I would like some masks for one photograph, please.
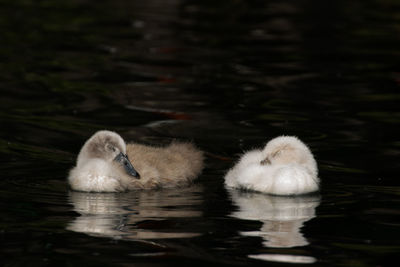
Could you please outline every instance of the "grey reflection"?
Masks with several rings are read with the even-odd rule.
[[[200,233],[190,228],[190,224],[177,226],[167,221],[176,218],[202,217],[202,213],[198,207],[203,201],[201,196],[202,188],[198,186],[193,186],[188,188],[183,188],[172,190],[148,191],[121,193],[100,193],[70,192],[69,199],[74,208],[74,210],[81,215],[68,224],[67,229],[72,231],[84,233],[91,235],[125,239],[152,239],[175,238],[186,238],[200,235]]]
[[[243,231],[239,233],[244,236],[257,236],[262,238],[264,247],[285,248],[304,246],[308,245],[309,243],[302,233],[301,230],[305,222],[315,217],[315,210],[320,202],[319,196],[302,196],[290,197],[274,196],[258,193],[246,192],[235,190],[230,190],[229,192],[234,203],[239,209],[230,215],[240,219],[261,221],[263,224],[260,229],[256,231]],[[251,258],[262,260],[298,263],[311,263],[317,260],[312,257],[306,256],[279,254],[259,254],[255,255],[247,255]]]

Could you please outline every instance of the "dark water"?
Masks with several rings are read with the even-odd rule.
[[[285,0],[281,1],[199,1],[183,0],[161,1],[38,1],[0,1],[0,132],[1,262],[3,266],[84,266],[113,265],[118,266],[189,265],[253,265],[387,266],[397,259],[400,249],[400,189],[398,180],[400,147],[400,3],[394,0],[338,1]],[[192,140],[207,153],[207,167],[194,186],[185,189],[115,194],[94,194],[71,192],[66,183],[66,177],[83,142],[98,129],[116,130],[126,139],[148,144],[164,144],[173,139]],[[270,139],[281,134],[297,135],[311,147],[318,161],[323,188],[318,196],[283,198],[225,190],[222,177],[243,151],[261,146]]]

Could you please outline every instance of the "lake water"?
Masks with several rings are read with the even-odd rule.
[[[400,185],[398,181],[400,166],[400,3],[394,0],[340,1],[293,0],[273,1],[194,1],[190,0],[108,1],[17,1],[0,1],[0,113],[1,129],[0,134],[1,262],[3,266],[151,266],[185,264],[190,265],[250,265],[385,266],[393,264],[400,252]],[[100,194],[69,191],[66,178],[84,141],[100,128],[117,131],[127,140],[153,145],[166,144],[174,139],[191,140],[206,152],[206,168],[193,186],[183,189]],[[282,134],[297,136],[310,146],[317,159],[322,186],[319,194],[300,197],[278,197],[224,189],[223,176],[244,151],[263,146],[269,139]]]

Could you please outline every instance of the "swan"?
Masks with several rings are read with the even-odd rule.
[[[128,143],[127,145],[120,135],[115,132],[104,130],[97,132],[85,142],[78,155],[77,159],[76,166],[71,169],[68,176],[68,181],[70,186],[73,190],[89,192],[117,192],[140,189],[170,188],[189,185],[200,173],[203,167],[203,152],[197,149],[192,143],[176,142],[174,141],[166,147],[155,147],[134,143]]]
[[[275,195],[297,195],[315,192],[319,189],[319,182],[317,164],[310,149],[300,140],[294,136],[279,136],[269,141],[263,149],[258,149],[247,152],[243,155],[235,166],[228,171],[225,177],[225,185],[229,188],[236,188],[255,191]]]

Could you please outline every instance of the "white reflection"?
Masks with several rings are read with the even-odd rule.
[[[67,227],[68,230],[84,233],[91,235],[128,239],[152,239],[175,238],[184,238],[198,236],[200,233],[191,228],[190,225],[176,226],[175,224],[167,221],[176,218],[202,217],[202,213],[198,207],[202,202],[201,192],[202,188],[198,186],[193,186],[188,188],[183,188],[172,190],[148,191],[121,193],[100,193],[70,192],[69,199],[75,210],[81,215],[73,220]]]
[[[305,222],[315,217],[315,210],[320,202],[319,196],[300,196],[292,197],[274,196],[258,193],[246,192],[235,190],[230,190],[229,192],[234,203],[239,209],[230,215],[240,219],[261,221],[263,224],[260,229],[256,231],[243,231],[239,233],[244,236],[257,236],[262,238],[264,247],[283,248],[287,248],[305,246],[309,243],[302,233],[301,230]],[[249,255],[250,258],[262,260],[304,263],[312,263],[316,261],[314,257],[305,256],[276,254],[261,254],[257,255]]]
[[[317,262],[315,261],[317,260],[313,257],[307,256],[299,256],[283,254],[261,254],[257,255],[249,255],[249,259],[250,258],[261,260],[278,262],[293,263],[300,263],[309,264]]]

